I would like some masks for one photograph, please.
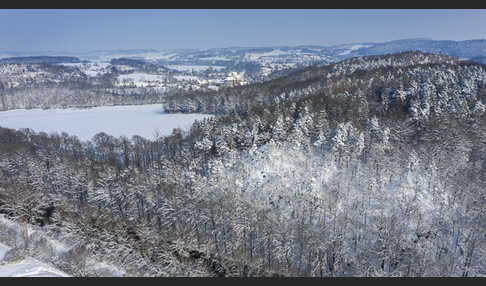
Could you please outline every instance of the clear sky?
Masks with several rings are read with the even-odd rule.
[[[79,51],[113,49],[133,49],[142,48],[161,49],[184,48],[210,48],[238,46],[308,45],[329,45],[359,42],[380,42],[408,38],[424,37],[440,40],[486,39],[486,10],[0,10],[0,51]]]

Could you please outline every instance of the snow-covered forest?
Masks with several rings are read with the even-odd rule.
[[[150,140],[138,136],[116,138],[104,133],[98,133],[92,141],[83,142],[68,134],[49,135],[28,130],[0,129],[0,241],[14,248],[14,256],[27,256],[44,261],[73,276],[332,276],[486,276],[486,65],[461,61],[448,56],[415,52],[405,53],[353,58],[329,65],[310,67],[274,80],[215,91],[163,97],[164,109],[173,112],[212,113],[214,117],[195,122],[188,133],[175,129],[171,135]]]

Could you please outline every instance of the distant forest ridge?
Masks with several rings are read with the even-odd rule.
[[[24,57],[12,57],[1,59],[0,60],[0,64],[41,64],[45,63],[49,64],[72,63],[79,63],[83,62],[78,58],[76,57],[66,56],[28,56]]]
[[[474,39],[461,41],[447,40],[436,40],[425,38],[411,38],[382,42],[361,42],[332,45],[307,45],[285,46],[247,47],[228,47],[201,49],[124,49],[81,51],[31,51],[27,52],[17,51],[0,51],[5,56],[10,56],[32,58],[32,54],[40,54],[47,58],[47,56],[56,56],[60,54],[86,59],[98,55],[108,56],[113,55],[113,58],[120,54],[137,56],[138,54],[168,52],[172,52],[180,54],[193,54],[222,53],[229,52],[232,54],[246,52],[260,52],[266,50],[279,49],[284,51],[295,49],[299,49],[307,51],[313,51],[317,49],[322,53],[342,59],[355,56],[374,55],[403,52],[413,50],[419,50],[424,52],[437,53],[443,53],[463,58],[471,58],[486,55],[486,39]]]

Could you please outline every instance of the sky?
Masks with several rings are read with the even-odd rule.
[[[172,10],[0,10],[0,51],[84,51],[118,49],[155,49],[241,47],[313,45],[331,45],[362,42],[381,42],[400,39],[424,37],[436,40],[455,40],[486,39],[486,10]]]

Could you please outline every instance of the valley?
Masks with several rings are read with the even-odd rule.
[[[129,60],[123,51],[85,55],[79,62],[48,64],[10,62],[1,66],[0,159],[0,214],[1,242],[20,255],[41,261],[70,276],[112,276],[309,277],[376,276],[383,277],[486,276],[486,195],[486,65],[467,59],[477,57],[483,50],[483,40],[456,42],[415,39],[382,43],[358,43],[329,47],[312,46],[287,48],[188,50],[159,53],[153,50],[132,52]]]

